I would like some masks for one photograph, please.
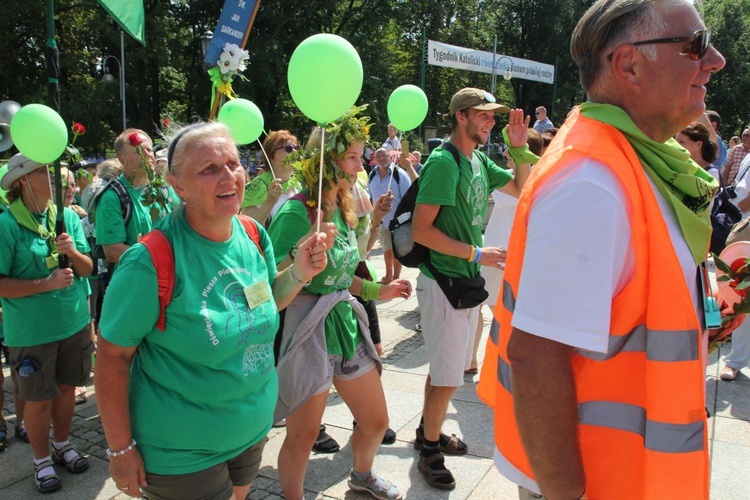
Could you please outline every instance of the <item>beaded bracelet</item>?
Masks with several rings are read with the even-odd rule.
[[[291,280],[296,284],[304,286],[308,286],[311,284],[311,280],[307,282],[303,280],[298,278],[294,273],[294,264],[292,264],[289,268],[289,275]]]
[[[106,453],[108,457],[109,458],[121,456],[132,450],[136,447],[136,442],[133,438],[130,445],[124,449],[116,452],[112,452],[109,448],[106,449]]]

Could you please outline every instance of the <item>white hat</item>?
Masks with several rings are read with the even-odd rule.
[[[3,177],[0,186],[5,190],[9,190],[14,182],[24,176],[40,168],[45,167],[45,165],[31,160],[21,153],[18,153],[12,157],[8,163],[8,171]]]

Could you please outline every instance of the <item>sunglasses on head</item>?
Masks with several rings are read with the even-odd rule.
[[[291,152],[296,151],[299,149],[299,145],[289,145],[287,144],[276,148],[276,150],[280,150],[283,149],[288,153],[293,153]]]
[[[676,37],[656,39],[641,41],[631,43],[635,46],[650,44],[669,43],[688,43],[688,47],[686,53],[693,60],[699,60],[704,57],[707,52],[710,45],[710,40],[711,36],[709,30],[705,29],[696,31],[689,37]]]

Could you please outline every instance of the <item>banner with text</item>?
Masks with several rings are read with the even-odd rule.
[[[431,40],[428,40],[428,63],[434,65],[493,74],[493,53],[451,45]],[[502,77],[504,72],[510,71],[513,78],[520,78],[544,83],[553,84],[555,67],[551,65],[529,60],[498,54],[494,57],[497,76]]]
[[[217,64],[220,55],[226,43],[235,44],[241,48],[244,48],[248,33],[251,28],[261,0],[226,0],[223,7],[214,35],[206,54],[205,61],[208,65],[213,66]]]

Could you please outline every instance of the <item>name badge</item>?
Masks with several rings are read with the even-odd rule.
[[[271,295],[269,287],[265,279],[243,289],[243,291],[250,309],[254,309],[259,306],[271,300]]]
[[[712,258],[708,266],[704,263],[699,266],[699,273],[701,284],[701,290],[703,298],[704,314],[705,323],[707,328],[714,329],[721,328],[722,324],[720,309],[717,302],[712,293],[712,289],[715,284],[715,265]],[[713,270],[713,280],[711,275]]]
[[[53,256],[49,256],[45,258],[45,263],[48,269],[52,269],[58,266],[58,261],[57,257]]]

